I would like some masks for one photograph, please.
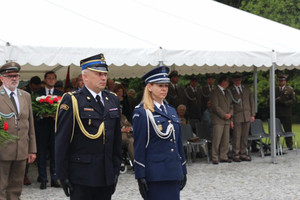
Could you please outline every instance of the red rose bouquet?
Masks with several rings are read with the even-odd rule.
[[[47,95],[49,96],[44,96],[34,97],[34,99],[32,101],[32,109],[34,114],[39,117],[48,116],[55,116],[56,114],[57,108],[60,101],[62,97],[60,96],[55,96]]]
[[[14,142],[17,138],[18,140],[18,136],[13,135],[9,133],[8,132],[9,128],[8,124],[5,119],[5,118],[9,118],[13,116],[15,114],[13,113],[12,113],[8,115],[6,115],[0,112],[0,146],[1,146],[5,143],[10,142]]]

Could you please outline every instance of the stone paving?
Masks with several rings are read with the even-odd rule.
[[[213,199],[236,200],[250,199],[275,200],[295,200],[300,199],[300,151],[297,155],[295,150],[291,151],[285,150],[286,154],[276,157],[277,164],[272,164],[270,155],[262,158],[257,154],[252,154],[252,162],[230,163],[221,163],[217,165],[208,164],[205,158],[201,159],[197,159],[192,163],[188,165],[188,181],[186,186],[181,193],[181,200],[209,200]],[[53,188],[48,186],[46,190],[40,190],[39,185],[36,181],[37,175],[37,170],[35,165],[30,166],[29,178],[33,183],[29,186],[24,186],[23,192],[21,198],[23,200],[65,200],[69,199],[64,194],[62,188]],[[120,175],[118,185],[115,193],[112,198],[114,200],[135,200],[142,199],[139,193],[137,182],[134,178],[133,170]]]

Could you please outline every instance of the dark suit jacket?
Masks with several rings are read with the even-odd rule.
[[[79,115],[83,126],[88,133],[94,135],[98,132],[100,124],[104,121],[105,127],[105,138],[102,134],[98,139],[90,139],[84,134],[73,114],[73,107],[70,93],[65,94],[61,101],[57,118],[57,129],[55,137],[55,167],[58,179],[64,179],[68,178],[72,183],[82,185],[94,187],[113,185],[115,177],[119,175],[121,160],[121,147],[120,106],[119,99],[116,94],[106,90],[102,91],[102,95],[105,107],[103,113],[99,105],[85,86],[82,90],[72,92],[78,103]]]
[[[46,92],[45,88],[44,87],[42,88],[38,91],[36,93],[41,96],[43,95],[47,95]],[[53,94],[53,95],[62,96],[63,94],[64,93],[56,89],[54,89]]]

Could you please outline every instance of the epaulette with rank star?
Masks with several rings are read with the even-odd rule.
[[[71,91],[72,96],[73,95],[77,95],[82,93],[82,90],[74,90],[76,91]]]
[[[110,91],[110,93],[116,96],[118,95],[114,92]]]
[[[142,103],[141,103],[136,106],[135,107],[135,108],[139,108],[144,104]]]

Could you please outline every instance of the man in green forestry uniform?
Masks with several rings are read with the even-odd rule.
[[[291,132],[292,130],[292,106],[296,101],[295,93],[292,87],[287,86],[286,83],[287,76],[283,75],[278,75],[278,82],[279,86],[275,89],[276,112],[276,117],[279,118],[283,126],[285,132]],[[286,144],[289,150],[293,150],[293,142],[292,137],[286,137],[285,140],[286,140]]]
[[[251,91],[249,86],[242,84],[242,74],[237,72],[232,75],[232,80],[233,84],[229,91],[230,91],[233,104],[233,116],[231,126],[233,129],[233,135],[232,144],[234,156],[233,159],[234,162],[251,161],[251,157],[247,155],[248,139],[250,124],[251,121],[252,123],[255,119],[255,114],[254,99]]]
[[[60,181],[66,195],[73,200],[91,200],[95,199],[110,200],[116,186],[120,169],[121,159],[121,148],[120,105],[119,99],[116,94],[105,89],[108,70],[103,54],[99,54],[85,59],[80,62],[82,70],[83,80],[85,86],[80,90],[65,94],[62,99],[58,109],[56,124],[55,151],[56,167],[57,177]]]

